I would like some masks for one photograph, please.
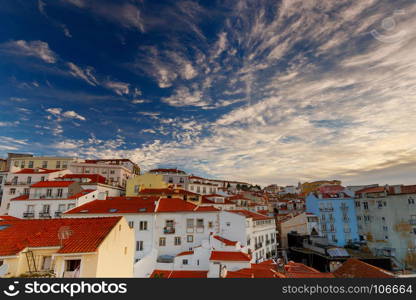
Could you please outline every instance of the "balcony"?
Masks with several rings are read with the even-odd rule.
[[[325,208],[320,208],[318,209],[322,212],[332,212],[334,209],[331,207],[327,207]]]
[[[35,214],[34,212],[24,212],[23,214],[23,218],[34,218]]]
[[[255,250],[259,250],[258,249],[262,248],[263,244],[262,246],[262,243],[258,243],[256,244],[255,245]]]
[[[50,213],[48,212],[40,212],[39,214],[39,218],[48,219],[52,218],[51,217]]]
[[[270,240],[266,240],[266,245],[269,245],[270,244]]]
[[[175,228],[173,227],[164,227],[163,230],[164,234],[174,234],[175,232]]]
[[[410,219],[409,222],[410,225],[416,225],[416,219]]]
[[[5,182],[4,185],[29,185],[32,183],[24,182],[10,181],[12,182]]]

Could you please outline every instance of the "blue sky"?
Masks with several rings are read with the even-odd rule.
[[[341,179],[350,184],[369,183],[413,183],[416,166],[416,56],[414,52],[416,44],[416,4],[415,0],[391,1],[376,0],[343,1],[315,0],[247,1],[189,1],[25,0],[7,1],[0,1],[0,153],[3,157],[9,152],[29,152],[39,155],[68,155],[86,158],[129,157],[145,169],[164,166],[179,167],[196,174],[261,183],[295,184],[299,181],[327,178]]]

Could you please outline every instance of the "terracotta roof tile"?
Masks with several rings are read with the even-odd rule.
[[[350,258],[340,267],[333,273],[335,277],[344,278],[393,278],[394,276],[393,274],[387,271],[354,258]]]
[[[110,218],[101,218],[51,219],[45,220],[41,219],[25,220],[10,220],[0,221],[0,225],[5,226],[0,232],[0,256],[8,256],[16,254],[28,247],[59,247],[58,253],[74,253],[95,252],[101,243],[116,224],[120,221],[121,217],[112,217]],[[63,230],[68,231],[68,237],[62,240],[62,246],[59,237],[59,232]]]
[[[208,271],[192,271],[182,270],[178,271],[162,270],[154,270],[150,277],[153,278],[168,278],[166,279],[175,278],[207,278]]]
[[[227,246],[235,246],[237,243],[237,241],[233,241],[229,240],[217,235],[214,235],[213,238],[214,238],[225,244]]]
[[[140,198],[132,200],[96,200],[85,204],[75,208],[65,213],[65,215],[76,214],[120,214],[127,213],[131,214],[146,213],[153,213],[155,210],[155,202],[157,199],[153,199],[141,200]]]
[[[237,251],[212,251],[211,253],[210,260],[217,261],[239,261],[244,262],[242,261],[248,262],[251,260],[251,256],[243,252]]]
[[[53,187],[68,187],[74,183],[76,183],[73,181],[41,181],[29,186],[32,188],[43,188],[48,187],[46,188]]]

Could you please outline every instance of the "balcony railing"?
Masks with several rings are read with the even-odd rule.
[[[33,212],[24,212],[23,214],[23,218],[34,218],[35,213]]]
[[[255,250],[260,249],[262,247],[262,243],[259,243],[255,244]]]
[[[39,215],[40,218],[51,218],[50,212],[40,212]]]
[[[410,219],[409,222],[410,225],[416,225],[416,219]]]
[[[327,207],[325,208],[319,208],[320,211],[326,212],[330,212],[334,210],[332,207]]]
[[[12,181],[10,182],[5,182],[4,185],[30,185],[31,183],[21,181],[21,182]]]
[[[175,232],[175,228],[173,227],[164,227],[163,230],[164,234],[174,234]]]

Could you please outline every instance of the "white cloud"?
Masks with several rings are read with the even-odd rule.
[[[128,83],[112,81],[106,81],[103,85],[109,89],[113,90],[116,94],[120,96],[124,95],[129,94],[129,87],[130,85]]]
[[[190,91],[188,87],[179,87],[171,96],[163,98],[162,101],[172,106],[180,107],[185,106],[197,106],[201,107],[206,106],[209,104],[204,98],[202,92],[198,90]]]
[[[49,47],[48,43],[39,40],[35,41],[30,41],[18,40],[16,41],[12,41],[0,44],[0,51],[2,51],[13,55],[22,56],[31,56],[36,57],[42,60],[47,63],[55,63],[57,60],[57,56]]]
[[[80,115],[74,111],[67,111],[62,114],[63,117],[76,119],[84,121],[86,120],[86,118]]]
[[[94,71],[92,67],[86,67],[84,70],[79,67],[73,63],[72,62],[68,62],[67,64],[70,69],[70,74],[74,76],[75,77],[80,78],[87,82],[87,83],[91,85],[96,86],[98,83],[97,79],[95,77],[92,72]]]
[[[87,119],[74,111],[67,111],[63,112],[62,108],[50,108],[45,111],[53,115],[59,119],[56,120],[61,121],[61,117],[69,119],[76,119],[84,121]]]

